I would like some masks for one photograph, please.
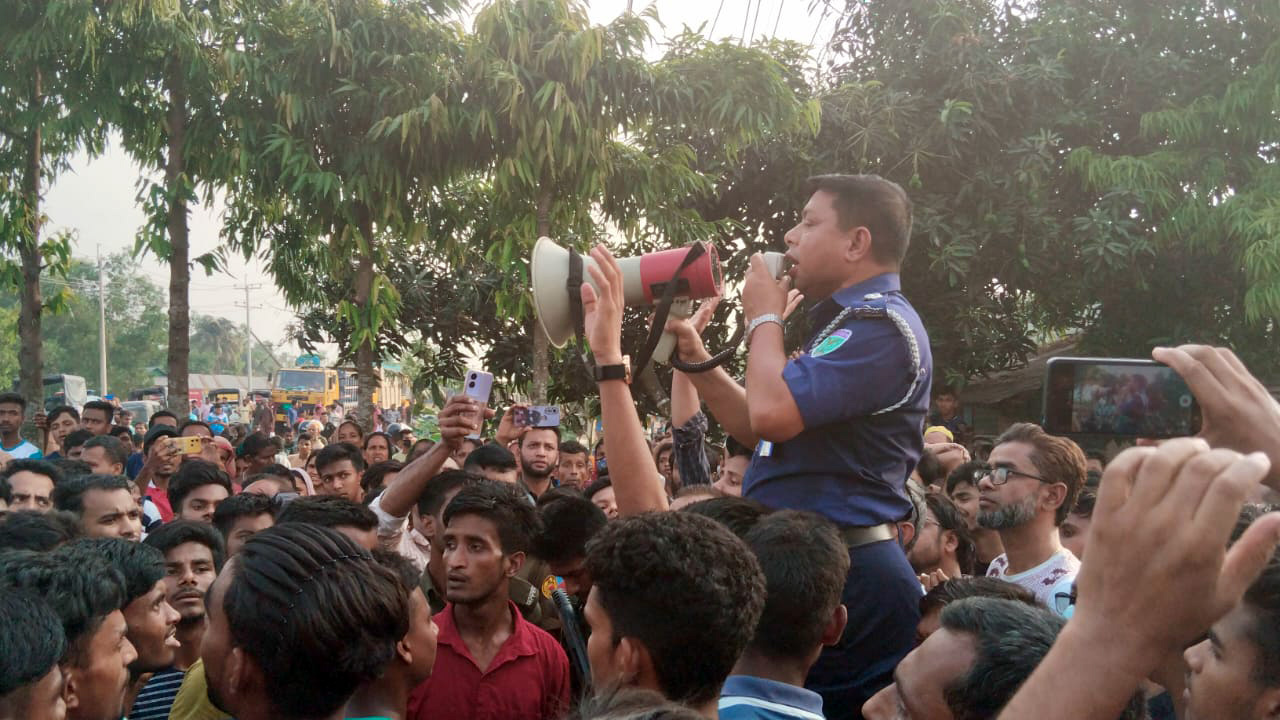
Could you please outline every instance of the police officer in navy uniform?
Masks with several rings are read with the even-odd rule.
[[[809,675],[807,685],[822,694],[827,718],[859,718],[862,703],[891,681],[894,667],[913,647],[921,588],[897,540],[896,522],[909,516],[912,508],[905,485],[923,450],[922,428],[929,408],[932,364],[928,337],[917,314],[901,292],[899,271],[911,233],[911,203],[899,185],[872,175],[828,175],[810,178],[812,191],[799,224],[786,234],[790,275],[776,282],[760,255],[753,256],[743,289],[743,310],[748,322],[748,357],[745,389],[722,370],[690,375],[713,415],[733,437],[756,448],[744,479],[743,494],[770,507],[815,511],[839,525],[852,562],[843,596],[850,618],[839,645],[827,648]],[[804,295],[814,332],[797,358],[789,361],[784,348],[782,321],[791,284]],[[694,329],[686,321],[672,321],[667,330],[677,333],[682,360],[701,361],[709,357]]]

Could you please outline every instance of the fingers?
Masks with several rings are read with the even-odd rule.
[[[1198,438],[1179,438],[1164,444],[1143,463],[1134,480],[1131,500],[1140,507],[1153,508],[1165,498],[1184,464],[1197,454],[1206,452],[1210,449],[1206,442]]]
[[[1228,608],[1236,604],[1249,586],[1261,573],[1273,556],[1280,538],[1280,513],[1272,512],[1257,518],[1227,552],[1223,563],[1216,600],[1219,609]]]
[[[1204,346],[1182,346],[1177,348],[1156,348],[1152,354],[1153,359],[1171,367],[1186,381],[1193,394],[1202,406],[1218,406],[1218,401],[1224,397],[1226,391],[1216,374],[1202,361],[1212,355],[1215,360],[1214,365],[1219,367],[1223,361],[1212,349]]]
[[[1130,448],[1120,453],[1105,469],[1095,505],[1095,516],[1109,516],[1119,512],[1129,499],[1135,478],[1145,460],[1155,453],[1154,448]]]
[[[1211,484],[1193,515],[1192,522],[1202,528],[1202,535],[1206,542],[1214,542],[1215,529],[1222,527],[1226,528],[1220,539],[1225,542],[1238,517],[1240,510],[1249,494],[1269,472],[1271,464],[1264,453],[1252,453],[1244,456],[1237,456],[1236,460],[1214,477]]]
[[[1175,513],[1184,522],[1190,522],[1211,487],[1220,474],[1224,472],[1241,459],[1241,455],[1235,451],[1224,449],[1216,449],[1193,457],[1183,465],[1168,495],[1168,499],[1163,510]]]

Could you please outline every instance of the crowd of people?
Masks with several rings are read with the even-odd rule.
[[[0,720],[410,719],[414,720],[895,718],[1258,719],[1280,716],[1280,516],[1266,502],[1280,486],[1280,406],[1229,350],[1190,346],[1154,352],[1185,378],[1203,408],[1203,437],[1144,443],[1107,458],[1026,422],[977,438],[951,389],[935,388],[927,334],[897,280],[911,228],[910,201],[898,186],[873,176],[821,176],[787,241],[790,274],[778,281],[756,256],[742,288],[747,354],[745,384],[721,370],[673,375],[670,434],[648,438],[636,410],[622,347],[623,275],[607,248],[595,247],[580,301],[599,394],[603,439],[592,448],[552,427],[521,426],[522,405],[496,410],[459,394],[438,414],[439,440],[419,439],[403,424],[368,430],[353,417],[300,419],[277,428],[272,410],[234,443],[222,419],[155,412],[139,442],[104,407],[56,408],[38,421],[49,455],[20,436],[27,403],[13,392],[0,399]],[[715,304],[707,303],[691,318],[667,323],[683,360],[709,359],[700,337]],[[798,307],[807,307],[813,332],[801,348],[786,347],[782,326]],[[707,452],[711,417],[727,436],[722,447]]]

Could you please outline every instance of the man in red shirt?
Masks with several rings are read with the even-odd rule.
[[[509,579],[519,572],[539,525],[536,511],[508,484],[486,481],[463,487],[444,510],[443,553],[447,575],[446,596],[450,603],[436,618],[439,630],[436,662],[431,677],[416,688],[409,701],[410,717],[417,720],[554,720],[564,714],[570,703],[569,665],[565,654],[553,636],[526,621],[509,598]]]

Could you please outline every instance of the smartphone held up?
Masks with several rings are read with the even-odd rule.
[[[1048,433],[1063,435],[1084,435],[1135,438],[1167,438],[1196,435],[1201,429],[1201,410],[1186,382],[1170,367],[1150,360],[1103,358],[1051,358],[1048,363],[1043,399],[1043,426]]]
[[[494,379],[493,375],[484,371],[471,370],[466,373],[464,380],[463,394],[476,400],[481,407],[488,406]],[[467,435],[468,439],[478,440],[480,436],[479,432]],[[483,422],[483,413],[480,418],[474,418]]]

